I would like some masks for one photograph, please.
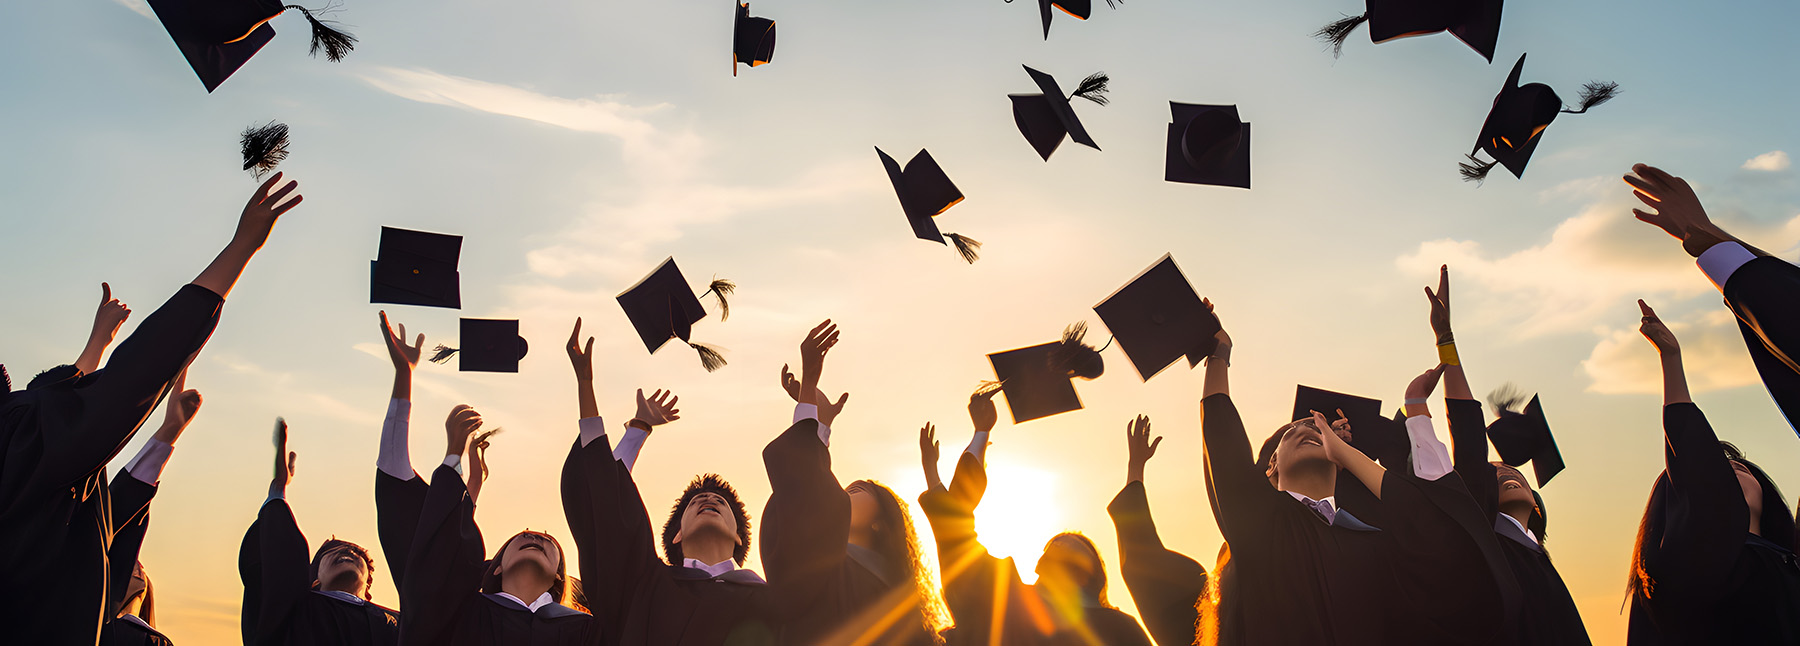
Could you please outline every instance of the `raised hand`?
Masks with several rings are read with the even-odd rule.
[[[1450,289],[1447,265],[1442,265],[1440,269],[1440,277],[1438,288],[1435,293],[1428,285],[1424,290],[1430,304],[1430,323],[1436,338],[1437,345],[1445,345],[1453,342],[1453,334],[1451,326],[1450,301]]]
[[[1640,331],[1663,355],[1679,354],[1680,348],[1677,340],[1670,329],[1663,323],[1651,307],[1647,305],[1645,301],[1639,298],[1638,302],[1642,314]]]
[[[485,480],[489,478],[489,467],[485,455],[485,451],[490,448],[491,438],[503,430],[499,428],[480,433],[470,441],[469,456],[470,460],[467,486],[472,504],[477,500]]]
[[[1233,346],[1231,336],[1224,330],[1221,321],[1221,329],[1214,334],[1216,346],[1212,354],[1207,357],[1202,389],[1202,398],[1218,395],[1229,395],[1229,374],[1230,358]],[[1203,299],[1203,303],[1209,312],[1214,312],[1214,306],[1209,299]]]
[[[176,378],[171,387],[172,394],[165,405],[165,420],[154,436],[157,440],[172,445],[192,421],[202,404],[201,394],[196,390],[185,389],[186,368]]]
[[[838,341],[839,333],[837,326],[827,319],[811,330],[800,346],[802,369],[802,378],[797,401],[804,404],[818,404],[816,393],[826,355]]]
[[[584,347],[580,341],[580,335],[582,324],[582,319],[578,317],[576,321],[566,348],[578,381],[593,382],[593,373],[592,362],[594,337],[588,336]]]
[[[1230,336],[1221,325],[1221,329],[1215,333],[1214,337],[1217,343],[1215,351],[1208,357],[1210,362],[1211,359],[1216,358],[1222,361],[1228,366],[1232,345],[1232,341]],[[1215,306],[1210,301],[1210,299],[1203,299],[1203,305],[1207,308],[1208,312],[1214,312]]]
[[[990,432],[997,424],[997,411],[992,399],[1002,390],[999,384],[990,382],[978,389],[969,397],[968,410],[975,432]]]
[[[668,423],[679,419],[679,410],[675,407],[680,399],[670,391],[657,390],[647,399],[641,388],[636,391],[637,408],[635,421],[641,421],[651,427]]]
[[[1353,462],[1353,458],[1359,458],[1363,461],[1368,461],[1367,457],[1334,432],[1321,432],[1321,437],[1327,457],[1330,461],[1344,468],[1349,468]],[[1317,411],[1311,411],[1313,424],[1320,430],[1332,428],[1325,416]]]
[[[304,198],[296,193],[291,200],[282,201],[297,189],[297,182],[291,181],[270,192],[283,179],[284,173],[277,172],[260,186],[248,201],[240,217],[233,243],[247,246],[251,249],[259,249],[263,245],[279,217],[300,204]]]
[[[1128,459],[1127,482],[1141,482],[1144,478],[1144,466],[1155,453],[1162,439],[1160,435],[1150,440],[1150,420],[1147,416],[1139,415],[1132,421],[1127,423]]]
[[[1674,237],[1683,241],[1684,250],[1696,257],[1713,244],[1732,238],[1712,223],[1691,187],[1686,181],[1658,168],[1637,163],[1632,169],[1635,174],[1623,176],[1624,181],[1634,189],[1634,195],[1652,209],[1655,213],[1633,208],[1633,213],[1639,220],[1655,225]]]
[[[404,324],[399,324],[397,335],[385,312],[381,311],[379,316],[384,340],[391,360],[396,371],[410,371],[415,368],[421,357],[424,335],[418,334],[413,345],[408,345],[406,341],[407,334]]]
[[[286,486],[290,483],[294,473],[297,454],[287,449],[288,439],[288,427],[284,419],[278,417],[275,428],[274,437],[275,447],[274,472],[272,487],[285,491]]]
[[[1338,419],[1332,422],[1330,429],[1338,438],[1346,442],[1353,442],[1353,429],[1351,423],[1341,408],[1335,409]]]
[[[1428,414],[1427,405],[1422,401],[1430,396],[1435,389],[1445,369],[1445,364],[1439,364],[1418,375],[1407,387],[1405,396],[1407,400],[1405,406],[1407,415],[1412,416]],[[1422,403],[1413,403],[1415,400]]]
[[[812,403],[817,404],[819,421],[828,427],[841,412],[848,398],[849,393],[842,393],[840,397],[835,403],[821,390],[815,387],[813,391]],[[791,371],[789,365],[783,364],[781,382],[783,388],[796,403],[801,403],[801,380],[795,377]]]
[[[469,444],[470,439],[481,427],[483,421],[479,412],[469,405],[461,404],[452,409],[446,421],[447,442],[445,455],[463,455]]]
[[[940,445],[935,436],[935,428],[930,422],[920,429],[919,442],[922,466],[926,478],[928,490],[939,490],[944,489],[938,469],[938,465],[940,458]]]
[[[82,373],[92,373],[98,369],[101,357],[113,341],[119,329],[128,318],[131,312],[125,304],[112,297],[109,283],[102,282],[103,293],[102,300],[97,309],[90,334],[85,346],[75,365]]]

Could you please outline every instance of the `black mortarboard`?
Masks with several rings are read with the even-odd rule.
[[[1218,319],[1205,305],[1168,253],[1162,258],[1093,308],[1133,364],[1142,380],[1146,381],[1182,356],[1186,355],[1191,368],[1212,353],[1217,343],[1215,336],[1221,327]]]
[[[954,245],[966,261],[972,263],[978,258],[977,251],[981,245],[978,241],[953,233],[940,233],[934,217],[962,201],[965,197],[926,150],[922,149],[903,167],[890,156],[876,147],[876,151],[901,202],[903,210],[917,238],[945,244],[947,240]]]
[[[1618,92],[1617,83],[1591,82],[1583,85],[1578,109],[1566,109],[1562,100],[1552,88],[1542,83],[1519,85],[1525,58],[1523,53],[1494,101],[1477,141],[1466,162],[1460,164],[1461,174],[1466,181],[1482,181],[1497,162],[1517,177],[1521,176],[1539,141],[1541,134],[1560,112],[1580,114],[1615,97]],[[1474,156],[1478,151],[1485,151],[1496,161],[1483,162]]]
[[[1041,90],[1040,94],[1010,94],[1015,121],[1020,131],[1043,159],[1047,161],[1066,135],[1077,143],[1100,149],[1088,134],[1070,104],[1070,99],[1076,97],[1086,98],[1104,107],[1108,102],[1106,94],[1109,77],[1103,72],[1098,72],[1084,79],[1075,92],[1065,97],[1052,76],[1026,66],[1024,68]]]
[[[1336,54],[1341,54],[1342,44],[1354,30],[1364,22],[1368,22],[1371,41],[1377,44],[1400,38],[1449,31],[1491,63],[1497,41],[1502,11],[1502,0],[1366,0],[1366,13],[1356,16],[1348,16],[1316,31],[1315,36],[1327,42]]]
[[[1015,424],[1083,408],[1067,371],[1058,371],[1050,366],[1051,355],[1061,346],[1061,342],[1052,342],[988,355],[1005,396]]]
[[[1389,468],[1398,468],[1394,461],[1403,464],[1411,446],[1403,427],[1404,416],[1397,421],[1383,416],[1380,400],[1324,390],[1298,384],[1291,420],[1310,418],[1310,411],[1317,411],[1332,423],[1339,419],[1337,411],[1342,410],[1351,425],[1351,445],[1369,457],[1380,461]]]
[[[527,354],[528,346],[526,340],[518,334],[519,322],[515,320],[483,319],[462,318],[460,329],[460,349],[439,345],[434,350],[434,354],[429,360],[436,363],[445,363],[456,354],[460,353],[459,371],[501,372],[518,373],[518,363]]]
[[[1202,105],[1171,102],[1172,122],[1168,127],[1165,168],[1165,181],[1250,188],[1250,123],[1241,122],[1235,105]]]
[[[706,369],[712,371],[727,364],[716,348],[691,341],[691,326],[707,316],[703,306],[670,256],[650,274],[619,295],[617,299],[649,352],[654,353],[670,339],[680,339],[698,352]],[[736,287],[730,280],[714,279],[706,292],[717,296],[721,305],[723,321],[728,315],[727,297]]]
[[[382,227],[377,260],[371,262],[371,303],[388,303],[460,309],[459,274],[457,268],[462,240],[460,236]]]
[[[347,33],[334,29],[315,17],[310,10],[296,5],[283,5],[280,0],[149,0],[149,4],[210,93],[276,35],[268,21],[290,8],[301,10],[312,28],[311,54],[315,56],[323,49],[329,61],[337,61],[353,49],[356,39]]]
[[[1537,486],[1541,487],[1566,467],[1540,406],[1539,399],[1535,394],[1521,412],[1510,410],[1505,402],[1495,402],[1497,419],[1487,427],[1487,434],[1504,463],[1518,468],[1528,462],[1532,463]]]
[[[1044,38],[1047,39],[1052,17],[1052,8],[1058,9],[1070,16],[1080,20],[1087,20],[1091,14],[1091,0],[1038,0]],[[1109,7],[1116,8],[1116,3],[1123,0],[1106,0]],[[1009,3],[1013,0],[1005,0]]]
[[[756,66],[769,63],[772,59],[776,41],[775,23],[771,19],[749,16],[748,3],[741,2],[737,4],[734,24],[733,51],[733,75],[737,75],[737,65],[741,63]]]

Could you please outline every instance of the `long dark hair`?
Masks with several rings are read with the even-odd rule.
[[[556,538],[546,533],[525,530],[513,536],[503,543],[486,566],[481,578],[480,591],[487,594],[496,594],[502,592],[502,578],[500,570],[503,555],[512,542],[527,534],[536,534],[549,539],[551,543],[557,547],[559,557],[552,585],[548,592],[554,602],[565,606],[569,606],[570,592],[567,573],[567,553]],[[534,600],[522,600],[529,604]]]
[[[1645,562],[1661,544],[1666,525],[1666,515],[1664,501],[1668,494],[1668,476],[1666,471],[1658,477],[1639,528],[1632,555],[1627,587],[1628,597],[1650,598],[1654,592],[1655,582]],[[1728,460],[1744,465],[1762,487],[1761,538],[1790,549],[1794,545],[1795,529],[1794,518],[1787,515],[1787,504],[1779,489],[1760,467],[1746,458],[1740,449],[1729,442],[1720,441],[1719,445]]]
[[[904,577],[895,576],[891,587],[911,586],[915,589],[920,622],[933,636],[949,625],[948,614],[930,569],[923,563],[923,555],[907,504],[891,489],[878,481],[860,480],[850,485],[863,484],[873,493],[878,505],[872,549],[891,567],[899,566],[904,568]]]
[[[1074,538],[1086,548],[1093,558],[1094,570],[1088,581],[1082,583],[1081,588],[1084,593],[1095,599],[1101,607],[1114,608],[1107,598],[1107,578],[1105,562],[1093,541],[1080,532],[1074,531],[1065,531],[1054,536],[1045,544],[1046,551],[1052,543],[1065,537]]]

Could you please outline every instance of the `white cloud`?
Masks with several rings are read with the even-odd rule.
[[[1720,307],[1682,321],[1670,321],[1669,325],[1681,345],[1685,372],[1691,391],[1702,392],[1739,387],[1758,383],[1759,378],[1747,351],[1733,315]],[[1602,329],[1601,338],[1588,359],[1582,361],[1582,369],[1593,381],[1587,391],[1605,394],[1657,394],[1662,392],[1661,369],[1657,352],[1634,326],[1621,329]]]
[[[145,17],[155,19],[156,17],[153,10],[149,6],[145,0],[115,0],[118,4],[139,14]]]
[[[1791,159],[1785,151],[1777,150],[1759,155],[1748,160],[1741,166],[1742,169],[1755,171],[1776,172],[1788,169],[1791,165]]]

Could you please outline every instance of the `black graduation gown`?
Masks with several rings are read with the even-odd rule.
[[[424,480],[415,472],[405,481],[377,469],[375,486],[378,538],[396,590],[400,589],[408,558],[428,489]]]
[[[778,587],[785,623],[779,643],[790,646],[846,643],[868,631],[878,632],[868,643],[872,646],[937,644],[937,637],[923,624],[914,588],[905,581],[887,582],[878,571],[899,570],[900,566],[875,563],[866,552],[853,557],[849,539],[850,500],[831,470],[830,452],[818,436],[818,420],[804,419],[794,424],[764,448],[763,456],[772,491],[762,517],[759,549],[771,585]]]
[[[18,643],[94,644],[104,621],[109,571],[106,554],[113,531],[104,465],[126,444],[164,396],[172,381],[210,336],[223,303],[218,294],[187,284],[140,324],[135,332],[117,345],[104,370],[28,390],[0,394],[0,572],[6,572],[6,586],[0,586],[0,623]]]
[[[1792,552],[1747,533],[1749,515],[1740,484],[1704,414],[1692,402],[1664,406],[1665,470],[1657,480],[1646,513],[1647,531],[1640,546],[1644,569],[1654,582],[1650,595],[1633,591],[1627,643],[1633,646],[1691,644],[1800,644],[1800,572]]]
[[[241,616],[243,644],[261,646],[305,646],[319,644],[354,646],[392,646],[399,641],[400,619],[398,612],[370,603],[356,604],[313,590],[308,545],[286,500],[276,499],[266,503],[245,536],[240,549],[239,569],[244,588]]]
[[[971,477],[985,485],[985,469],[980,460],[965,452],[959,459],[955,478],[949,490],[935,489],[925,492],[919,499],[937,540],[946,603],[956,620],[956,646],[990,645],[995,646],[1150,646],[1150,640],[1135,618],[1114,608],[1078,603],[1056,603],[1046,598],[1041,587],[1022,584],[1014,558],[998,559],[986,551],[974,529],[974,509],[985,486],[970,488],[961,483]],[[1077,610],[1080,616],[1066,616]]]
[[[1484,514],[1492,519],[1502,555],[1521,589],[1521,601],[1518,614],[1507,618],[1501,628],[1499,644],[1507,646],[1591,646],[1591,641],[1572,596],[1546,551],[1539,543],[1524,535],[1512,521],[1501,517],[1496,467],[1488,460],[1488,444],[1481,404],[1476,400],[1448,399],[1446,416],[1453,441],[1455,470]]]
[[[1764,384],[1796,432],[1800,432],[1800,267],[1775,257],[1759,257],[1738,268],[1722,288],[1726,304],[1738,319],[1740,331]]]
[[[114,477],[109,487],[112,522],[115,532],[108,551],[109,580],[108,585],[107,615],[110,619],[101,629],[100,644],[166,644],[170,641],[155,630],[119,617],[148,527],[148,508],[158,486],[144,483],[123,471]]]
[[[1207,571],[1200,563],[1163,545],[1151,515],[1144,482],[1132,481],[1120,491],[1107,508],[1116,528],[1120,553],[1119,569],[1147,630],[1159,646],[1190,646],[1196,639],[1197,605],[1204,593],[1207,583]]]
[[[401,643],[411,646],[584,646],[603,643],[600,622],[590,615],[554,602],[533,612],[509,600],[479,591],[486,557],[481,533],[473,518],[474,507],[461,476],[449,466],[440,466],[431,480],[401,585]]]
[[[173,646],[173,642],[166,636],[154,629],[123,618],[117,618],[107,624],[102,633],[99,646]]]
[[[613,456],[610,444],[603,435],[584,447],[576,440],[561,471],[563,507],[579,556],[580,571],[591,612],[624,646],[773,646],[778,626],[773,619],[776,606],[770,588],[753,571],[737,569],[715,578],[701,570],[664,564],[657,554],[658,540],[630,471]]]

